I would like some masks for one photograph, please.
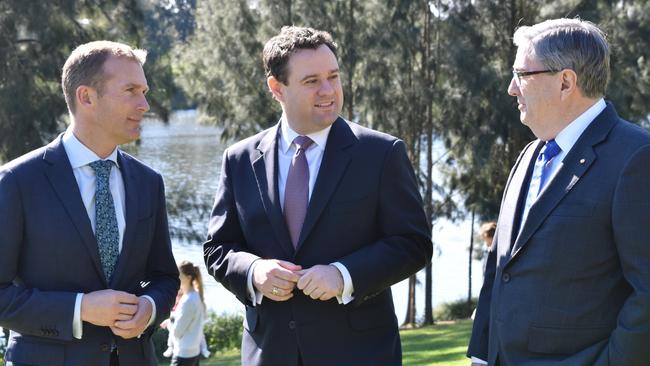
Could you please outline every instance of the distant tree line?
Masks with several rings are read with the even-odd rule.
[[[66,111],[58,83],[61,65],[77,43],[102,38],[124,41],[150,50],[150,58],[145,68],[151,88],[152,111],[164,120],[173,107],[192,105],[199,108],[203,122],[222,126],[224,140],[246,136],[277,123],[281,111],[267,90],[261,60],[262,45],[284,25],[303,25],[330,31],[340,47],[339,60],[343,75],[345,100],[344,118],[399,136],[407,143],[425,201],[426,212],[432,224],[441,217],[455,219],[473,211],[479,220],[495,219],[509,170],[521,148],[534,137],[519,121],[515,99],[507,94],[515,52],[511,39],[514,29],[550,18],[579,16],[598,24],[607,32],[612,48],[612,77],[606,98],[613,101],[622,116],[647,128],[650,123],[650,2],[642,0],[364,0],[299,0],[148,0],[84,1],[62,0],[47,2],[8,0],[0,2],[0,161],[5,161],[42,144],[62,129]],[[430,265],[426,270],[424,323],[432,323],[432,273]],[[416,278],[410,278],[409,307],[405,324],[416,324],[415,299]]]

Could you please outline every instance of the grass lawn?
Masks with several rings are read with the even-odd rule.
[[[440,366],[469,366],[469,360],[465,356],[467,346],[471,331],[472,322],[467,320],[447,323],[416,329],[402,330],[401,335],[403,351],[403,365],[408,366],[427,366],[431,365]],[[218,355],[207,360],[201,360],[201,366],[240,366],[239,350],[235,350]]]

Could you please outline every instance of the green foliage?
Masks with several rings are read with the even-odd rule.
[[[478,303],[478,298],[472,298],[471,302],[468,303],[466,299],[462,299],[454,301],[441,304],[434,310],[434,317],[436,321],[444,321],[464,319],[468,319],[472,314]]]
[[[240,315],[228,314],[218,315],[214,312],[210,312],[208,321],[205,326],[205,335],[209,350],[213,353],[221,352],[232,349],[238,349],[241,344],[243,329],[243,317]]]

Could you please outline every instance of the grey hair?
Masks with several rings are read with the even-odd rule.
[[[586,97],[594,98],[603,96],[605,92],[610,76],[609,64],[610,60],[609,49],[605,33],[593,23],[584,20],[563,18],[545,21],[531,26],[524,26],[517,29],[513,37],[514,44],[519,47],[528,47],[527,53],[534,55],[545,68],[555,70],[571,69],[576,73],[578,87]]]

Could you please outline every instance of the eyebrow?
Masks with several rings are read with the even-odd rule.
[[[135,83],[128,83],[123,87],[126,88],[133,88],[131,87],[137,88],[141,88],[145,90],[145,92],[147,92],[149,91],[149,87],[146,85],[139,84]]]
[[[300,82],[302,82],[308,79],[313,78],[318,76],[318,74],[309,74],[311,75],[307,75],[300,80]],[[338,69],[333,69],[328,72],[328,74],[339,73],[340,71],[340,69],[336,68]]]

